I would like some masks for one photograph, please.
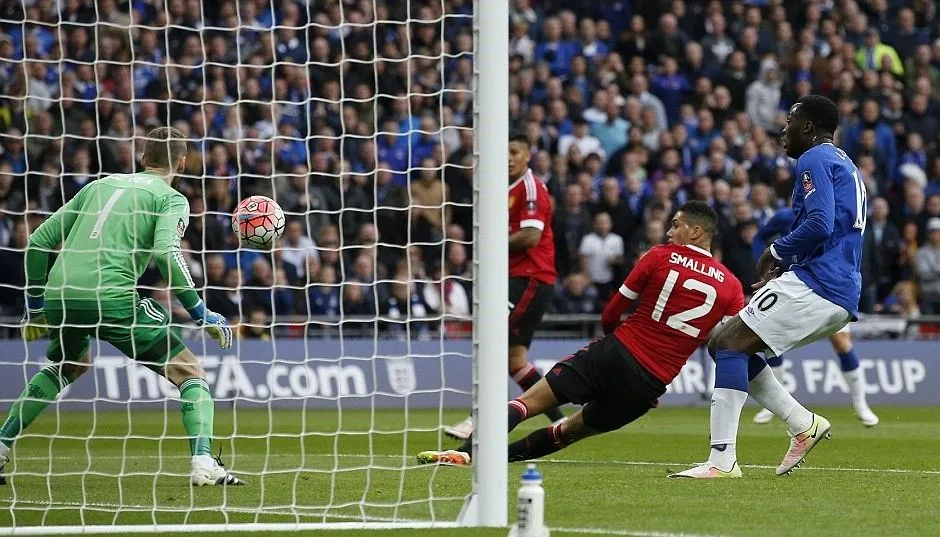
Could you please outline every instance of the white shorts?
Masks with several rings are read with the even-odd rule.
[[[795,275],[791,270],[769,282],[754,295],[746,307],[740,311],[739,315],[744,322],[766,344],[771,355],[779,356],[789,350],[831,335],[845,328],[851,320],[851,315],[843,308],[819,296]]]

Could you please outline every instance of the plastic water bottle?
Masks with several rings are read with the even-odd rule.
[[[521,485],[518,492],[517,517],[517,522],[510,532],[509,537],[548,537],[550,533],[544,524],[544,490],[542,486],[542,476],[534,464],[529,464],[521,479]]]

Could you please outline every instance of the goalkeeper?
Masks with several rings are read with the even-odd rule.
[[[188,200],[170,186],[176,174],[184,168],[187,144],[177,129],[161,127],[149,132],[142,159],[145,171],[134,174],[115,174],[89,184],[33,232],[26,251],[27,305],[23,333],[28,342],[49,334],[51,341],[45,356],[53,363],[32,377],[0,429],[0,484],[13,442],[63,390],[91,367],[89,344],[92,337],[106,341],[179,387],[183,425],[189,438],[192,457],[190,481],[192,485],[240,485],[245,484],[225,469],[220,460],[210,455],[215,409],[200,361],[170,329],[170,316],[154,299],[140,299],[134,286],[152,258],[175,294],[196,322],[225,348],[232,346],[232,330],[225,318],[207,309],[196,290],[179,248],[189,220]],[[62,242],[63,248],[49,271],[49,253]]]

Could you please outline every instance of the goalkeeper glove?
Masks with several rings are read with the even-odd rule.
[[[203,301],[200,300],[194,307],[188,310],[189,313],[197,325],[206,329],[210,336],[218,342],[223,349],[227,349],[232,346],[233,336],[233,331],[227,319],[223,316],[207,309]]]
[[[22,322],[24,339],[29,342],[37,340],[46,336],[49,332],[48,322],[44,313],[44,297],[27,295],[27,309]]]

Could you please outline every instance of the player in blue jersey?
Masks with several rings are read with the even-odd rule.
[[[852,400],[855,414],[861,423],[867,427],[875,427],[879,422],[879,418],[867,404],[862,372],[859,367],[859,360],[854,350],[848,324],[843,329],[829,337],[833,349],[839,357],[841,369]],[[753,243],[755,262],[760,256],[765,248],[775,240],[789,232],[795,219],[795,214],[792,209],[784,208],[776,212],[759,231]],[[783,372],[781,356],[767,357],[767,363],[776,377],[780,379]],[[762,408],[753,418],[754,423],[768,424],[773,418],[772,412]]]
[[[787,156],[797,160],[792,204],[795,218],[791,231],[775,241],[763,252],[756,267],[760,280],[753,286],[757,291],[743,310],[712,333],[708,348],[716,363],[715,382],[711,410],[711,448],[708,462],[673,476],[697,478],[741,477],[736,455],[736,438],[740,414],[749,392],[761,405],[786,422],[791,436],[790,446],[776,472],[779,476],[791,472],[818,443],[829,435],[830,422],[800,405],[780,383],[757,353],[762,351],[767,357],[778,356],[791,349],[836,333],[857,317],[856,309],[860,296],[862,239],[867,213],[866,191],[857,169],[843,151],[833,145],[833,137],[839,123],[839,112],[834,102],[824,96],[810,95],[802,98],[790,108],[781,139]]]

